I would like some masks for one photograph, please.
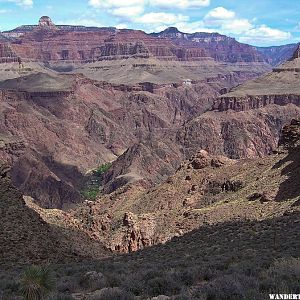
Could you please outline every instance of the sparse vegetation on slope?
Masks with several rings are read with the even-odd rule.
[[[20,283],[20,287],[22,295],[24,296],[25,300],[39,300],[46,299],[49,294],[53,291],[54,287],[54,279],[49,268],[45,267],[37,266],[31,266],[26,269],[22,275]]]

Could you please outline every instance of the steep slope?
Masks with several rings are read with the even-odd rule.
[[[237,42],[234,38],[227,37],[227,36],[216,33],[212,33],[198,32],[190,34],[181,32],[175,27],[170,27],[165,30],[159,33],[154,33],[151,35],[163,39],[171,39],[174,44],[182,46],[193,47],[200,47],[206,50],[210,54],[208,55],[218,61],[222,61],[234,63],[239,62],[259,62],[264,61],[262,57],[255,47]]]
[[[127,189],[126,195],[114,194],[109,198],[103,198],[93,203],[87,203],[71,215],[57,210],[45,210],[32,205],[48,223],[63,226],[77,225],[79,229],[88,232],[93,239],[104,239],[114,250],[122,252],[134,251],[127,255],[116,255],[112,258],[102,259],[86,259],[77,261],[66,259],[61,265],[49,253],[51,268],[55,275],[59,297],[72,297],[76,299],[91,299],[109,294],[116,298],[121,294],[130,299],[138,298],[191,299],[231,299],[233,294],[235,299],[265,299],[270,292],[281,293],[283,286],[288,293],[299,292],[299,221],[300,211],[299,201],[300,191],[298,181],[300,169],[300,120],[293,120],[290,125],[284,127],[281,139],[283,145],[276,154],[261,159],[236,161],[221,157],[213,157],[204,151],[199,152],[190,160],[183,163],[178,171],[164,183],[148,191],[135,191],[133,186]],[[0,272],[0,294],[4,297],[16,297],[18,288],[16,277],[24,269],[15,260],[13,265]],[[103,206],[107,208],[106,215],[101,216]],[[131,210],[121,219],[123,210]],[[164,245],[154,245],[166,241]],[[177,236],[168,241],[173,235]],[[142,251],[135,251],[145,247]]]
[[[111,192],[111,186],[117,185],[119,175],[124,177],[128,173],[133,172],[148,181],[153,182],[158,182],[157,178],[161,178],[162,169],[168,169],[165,175],[170,174],[179,165],[179,161],[188,158],[200,149],[204,149],[212,154],[223,155],[233,158],[248,158],[267,155],[273,151],[277,146],[282,126],[289,123],[291,119],[296,118],[300,115],[299,88],[299,53],[297,49],[292,59],[263,76],[233,88],[229,93],[223,94],[215,99],[212,109],[188,121],[180,128],[163,132],[147,141],[141,141],[140,145],[134,145],[115,161],[111,169],[106,173],[107,190]],[[169,164],[166,168],[157,157],[156,152],[159,158],[166,157]],[[156,153],[152,158],[147,153]],[[134,151],[138,148],[139,152]]]
[[[1,248],[0,259],[1,265],[16,263],[26,264],[27,263],[53,261],[68,261],[82,259],[89,257],[102,257],[108,255],[101,244],[89,240],[89,238],[81,232],[77,232],[71,229],[67,230],[55,226],[51,226],[42,220],[42,219],[34,210],[29,208],[25,203],[20,192],[11,184],[8,173],[9,169],[5,164],[1,163],[0,168],[0,211],[1,215],[0,226],[0,238]]]
[[[256,48],[263,56],[266,62],[267,62],[273,66],[277,66],[285,62],[292,57],[292,56],[296,49],[298,45],[299,44],[289,44],[280,46],[264,47],[256,47]]]
[[[13,181],[26,195],[30,195],[37,199],[41,205],[49,207],[62,207],[66,204],[76,203],[82,200],[79,192],[85,183],[84,173],[99,166],[105,162],[114,160],[133,144],[171,128],[180,126],[189,118],[208,109],[212,105],[212,101],[219,93],[224,88],[231,85],[231,80],[211,83],[200,82],[189,85],[182,84],[172,85],[159,85],[143,84],[134,86],[116,85],[91,80],[81,75],[67,74],[58,74],[54,72],[48,73],[36,73],[0,82],[1,115],[0,126],[1,140],[3,145],[0,150],[1,157],[13,165]]]
[[[284,127],[281,142],[284,146],[275,154],[258,159],[231,160],[223,156],[213,156],[202,150],[180,165],[179,169],[163,183],[149,189],[142,185],[130,184],[107,196],[101,197],[94,202],[88,202],[81,205],[69,213],[71,217],[77,219],[78,228],[89,234],[92,238],[104,242],[110,249],[120,252],[132,252],[159,243],[163,243],[175,236],[179,236],[196,228],[204,226],[229,222],[261,221],[273,219],[288,214],[299,215],[299,205],[300,188],[297,180],[300,170],[299,132],[300,128],[300,122],[294,119],[290,126]],[[67,222],[61,218],[61,222]]]

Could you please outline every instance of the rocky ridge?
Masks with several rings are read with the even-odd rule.
[[[111,186],[119,186],[117,178],[132,172],[151,182],[159,182],[161,170],[168,170],[166,174],[171,174],[178,166],[178,161],[189,158],[200,149],[206,149],[210,154],[225,155],[231,158],[248,158],[267,155],[276,149],[279,140],[281,128],[291,120],[299,116],[299,80],[297,68],[299,62],[297,57],[278,67],[272,72],[234,88],[228,93],[223,94],[215,99],[211,110],[204,113],[188,121],[180,128],[161,133],[147,141],[142,141],[137,145],[131,147],[113,163],[112,167],[106,175],[106,182],[110,182],[107,190],[111,192]],[[167,166],[160,162],[160,157],[169,162]],[[149,158],[149,153],[154,153],[156,158]],[[140,159],[147,156],[147,160]]]
[[[283,63],[292,57],[298,45],[299,44],[289,44],[287,45],[278,46],[264,47],[256,47],[256,48],[263,56],[266,61],[270,64],[275,67]]]
[[[262,62],[263,59],[258,51],[253,47],[245,44],[241,44],[231,38],[214,33],[214,34],[205,33],[185,34],[168,29],[163,32],[155,34],[147,34],[141,31],[124,29],[119,30],[115,28],[101,28],[74,26],[56,26],[49,17],[43,16],[40,20],[38,26],[22,26],[14,30],[2,33],[7,37],[12,39],[12,46],[19,56],[25,59],[33,59],[51,61],[67,60],[72,61],[88,61],[107,60],[134,57],[142,57],[146,58],[153,56],[163,60],[174,60],[187,61],[200,60],[205,57],[211,57],[217,60],[234,63],[239,62]],[[85,41],[83,44],[83,35]]]
[[[190,34],[181,32],[175,27],[170,27],[165,30],[159,33],[153,33],[152,35],[159,38],[166,39],[171,39],[176,45],[185,46],[189,46],[200,47],[206,50],[210,55],[212,57],[218,61],[233,62],[259,62],[264,61],[262,57],[255,47],[237,42],[235,39],[227,36],[216,33],[212,33],[198,32]]]
[[[93,239],[102,241],[109,249],[119,252],[131,252],[160,243],[164,243],[175,236],[180,236],[196,228],[209,225],[237,221],[259,221],[271,219],[290,213],[299,213],[297,203],[300,193],[299,186],[295,180],[298,175],[300,166],[298,140],[299,142],[299,121],[293,119],[292,124],[283,128],[282,143],[289,151],[281,150],[275,154],[259,159],[252,159],[232,160],[222,156],[213,156],[206,151],[202,150],[180,165],[179,169],[163,183],[151,188],[142,185],[130,184],[106,196],[101,197],[94,202],[88,202],[81,205],[72,211],[68,212],[70,219],[75,219],[78,227],[89,235]],[[67,222],[64,218],[59,222]]]

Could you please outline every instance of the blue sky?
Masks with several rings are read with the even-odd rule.
[[[289,43],[300,42],[300,0],[51,0],[0,0],[0,31],[8,30],[24,24],[36,24],[40,16],[47,15],[51,17],[55,24],[68,24],[94,26],[114,26],[120,28],[126,28],[141,29],[147,32],[160,31],[170,26],[175,26],[184,32],[194,32],[198,31],[217,32],[235,37],[238,41],[261,46],[277,45]]]

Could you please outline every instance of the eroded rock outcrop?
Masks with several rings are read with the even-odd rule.
[[[300,107],[300,95],[288,94],[284,94],[280,95],[257,95],[253,96],[249,95],[244,97],[222,97],[216,100],[212,109],[216,109],[220,111],[234,110],[235,111],[244,111],[248,110],[261,108],[268,105],[272,104],[281,105],[294,104]]]
[[[39,20],[38,26],[43,29],[48,29],[46,30],[52,29],[56,29],[55,26],[55,25],[52,21],[50,17],[46,16],[42,16]]]
[[[300,119],[293,119],[290,124],[283,127],[282,133],[280,141],[280,145],[282,145],[287,148],[295,148],[300,145]]]
[[[299,51],[299,47],[298,47],[289,61],[274,69],[271,73],[251,81],[249,81],[244,84],[232,89],[229,93],[223,95],[216,100],[213,108],[220,111],[232,110],[237,111],[242,111],[264,107],[271,104],[281,105],[294,104],[300,106],[299,71],[300,73]]]
[[[119,233],[112,237],[111,242],[112,243],[111,248],[112,250],[123,253],[127,253],[139,250],[152,245],[155,243],[155,229],[156,225],[155,216],[151,215],[142,215],[138,216],[132,213],[125,213],[123,219],[123,225],[120,229]]]
[[[1,42],[1,39],[0,42],[0,63],[9,63],[18,62],[19,60],[17,55],[13,50],[9,44],[8,42]]]

